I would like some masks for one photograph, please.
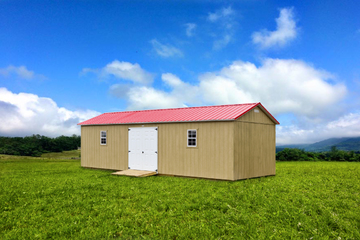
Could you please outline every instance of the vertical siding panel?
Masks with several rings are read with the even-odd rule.
[[[233,174],[234,180],[238,178],[238,163],[239,165],[238,158],[238,150],[237,145],[238,139],[237,128],[238,128],[237,124],[233,123],[234,140],[233,145],[233,154],[234,158],[233,167]]]
[[[241,126],[242,124],[243,135],[242,139],[243,157],[244,166],[243,169],[244,178],[248,178],[249,173],[249,169],[248,165],[249,165],[248,147],[250,142],[249,141],[249,130],[247,126],[246,127],[246,123],[242,123]]]
[[[263,124],[244,122],[239,121],[235,123],[238,130],[234,132],[239,135],[235,137],[235,146],[238,150],[233,151],[236,153],[235,159],[239,161],[237,169],[238,173],[237,179],[241,179],[255,177],[270,175],[274,175],[276,170],[275,157],[275,124]]]
[[[257,124],[260,125],[258,129],[259,129],[260,144],[261,144],[259,156],[259,165],[261,166],[260,171],[260,173],[258,173],[258,176],[264,176],[266,171],[265,166],[267,162],[266,159],[268,157],[265,152],[268,144],[266,143],[265,139],[267,135],[267,133],[265,127],[266,125],[261,124]]]
[[[211,138],[206,139],[209,145],[214,149],[213,151],[214,157],[215,159],[219,159],[221,157],[219,153],[220,150],[219,147],[218,148],[219,144],[217,147],[214,147],[222,141],[219,131],[219,129],[214,126],[214,123],[211,123],[211,128],[213,129],[211,132]],[[219,167],[221,168],[221,166],[216,166]],[[218,171],[221,171],[219,168]],[[210,165],[209,167],[211,167]]]
[[[81,153],[81,165],[82,167],[86,166],[86,152],[83,148],[86,144],[86,137],[87,135],[85,133],[85,128],[83,127],[81,127],[81,151],[80,149]]]
[[[200,143],[199,141],[201,138],[201,142],[204,143],[205,140],[206,142],[206,139],[204,139],[204,133],[208,132],[209,126],[209,124],[202,126],[201,129],[197,129],[198,139],[198,144],[197,142],[198,148],[197,153],[199,157],[203,159],[203,161],[199,161],[198,160],[199,164],[198,168],[199,176],[205,176],[207,171],[208,172],[212,170],[208,168],[210,167],[205,163],[207,163],[207,159],[205,155],[206,153],[206,148],[202,147],[205,145]]]
[[[245,166],[245,162],[244,145],[243,140],[244,136],[243,125],[242,123],[236,123],[239,127],[239,132],[238,130],[239,138],[238,147],[240,151],[239,152],[239,168],[240,166],[239,173],[240,177],[238,178],[242,179],[245,178],[245,172],[244,170]]]
[[[271,134],[272,142],[271,140],[272,144],[271,149],[270,148],[270,153],[274,153],[274,157],[271,161],[273,162],[272,167],[273,167],[272,170],[273,170],[272,173],[274,176],[276,173],[276,126],[274,126],[272,131],[270,132]]]
[[[186,138],[187,134],[186,131],[187,127],[180,124],[177,124],[177,128],[175,130],[178,141],[179,150],[176,151],[176,153],[179,156],[177,160],[178,164],[178,168],[173,171],[173,174],[176,174],[178,171],[183,172],[186,174],[185,171],[187,164],[187,162],[186,162],[188,159],[186,155],[186,146],[187,142]],[[169,165],[173,164],[171,163],[173,162],[169,162]]]
[[[159,125],[160,133],[161,133],[158,140],[160,144],[161,148],[160,147],[159,157],[158,161],[160,166],[159,169],[160,171],[158,172],[164,174],[166,170],[167,168],[168,170],[167,161],[164,161],[164,159],[168,159],[170,157],[167,153],[169,152],[165,150],[167,146],[165,141],[163,140],[167,139],[167,134],[169,134],[166,125],[162,125],[161,128]]]
[[[184,130],[183,132],[180,124],[174,124],[173,128],[172,125],[167,125],[167,129],[170,134],[168,134],[167,142],[170,143],[173,138],[175,137],[175,141],[172,148],[166,149],[169,153],[168,152],[169,159],[174,159],[174,161],[169,161],[168,164],[168,168],[172,168],[171,174],[175,174],[179,170],[183,171],[184,168],[186,163],[185,162],[185,155],[184,157],[185,145],[186,143],[182,134],[185,135]]]
[[[236,140],[234,144],[234,149],[236,149],[237,153],[235,156],[235,157],[237,160],[238,164],[237,173],[237,178],[235,179],[241,179],[242,173],[242,157],[241,140],[241,134],[242,136],[241,129],[241,124],[240,124],[236,122],[234,123],[236,131],[235,132],[236,137],[235,138]]]
[[[249,123],[245,123],[245,125],[248,130],[248,138],[247,138],[250,143],[246,145],[247,151],[246,149],[247,154],[248,168],[248,178],[252,176],[253,176],[253,166],[255,155],[254,157],[254,152],[255,148],[253,150],[252,147],[257,147],[254,144],[253,133],[253,129]]]
[[[249,133],[250,129],[246,126],[246,123],[242,123],[243,129],[243,139],[242,144],[244,155],[243,162],[244,160],[244,166],[243,170],[244,172],[244,178],[248,178],[250,169],[249,164],[249,158],[248,147],[251,143],[249,139]],[[247,142],[248,140],[248,144]]]
[[[209,166],[210,169],[216,173],[216,170],[213,168],[217,168],[218,173],[224,171],[224,165],[226,164],[226,160],[224,159],[228,156],[227,155],[224,151],[224,155],[221,155],[221,151],[218,146],[219,146],[220,142],[224,142],[225,134],[225,132],[220,132],[225,129],[218,128],[214,127],[215,123],[212,123],[212,129],[214,129],[214,133],[215,133],[212,139],[207,139],[207,141],[211,141],[210,146],[211,144],[214,149],[214,152],[216,164]],[[219,159],[223,164],[218,164]],[[223,146],[223,150],[225,150],[225,147],[227,146]],[[224,161],[221,161],[223,159]]]
[[[246,178],[245,174],[246,170],[246,164],[245,151],[245,147],[244,138],[246,137],[246,133],[244,130],[243,125],[240,121],[239,123],[237,123],[239,127],[240,132],[238,133],[240,134],[238,146],[240,150],[240,164],[239,164],[241,169],[240,170],[241,179]]]

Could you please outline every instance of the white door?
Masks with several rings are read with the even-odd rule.
[[[153,171],[157,171],[158,153],[157,155],[158,147],[158,139],[157,128],[153,127],[140,127],[138,128],[129,128],[128,134],[129,144],[128,164],[130,169],[143,170]]]

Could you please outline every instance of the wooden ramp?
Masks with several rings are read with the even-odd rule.
[[[131,169],[127,169],[129,170],[120,171],[112,173],[114,175],[121,175],[128,176],[141,177],[145,177],[155,175],[157,175],[157,172],[153,171],[137,170]]]

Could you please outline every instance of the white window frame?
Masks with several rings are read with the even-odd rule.
[[[100,145],[108,145],[107,144],[107,131],[100,131]],[[103,142],[102,144],[102,139],[105,139],[105,144]],[[102,136],[102,133],[105,133],[105,137]]]
[[[188,129],[187,132],[187,147],[197,147],[197,135],[198,137],[197,133],[197,129]],[[189,137],[189,131],[195,131],[196,137]],[[189,139],[195,139],[195,145],[189,145]]]

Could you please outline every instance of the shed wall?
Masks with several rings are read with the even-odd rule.
[[[234,122],[207,122],[205,123],[185,123],[165,124],[161,125],[161,132],[159,132],[159,141],[161,149],[159,159],[159,173],[177,175],[197,177],[233,180],[234,176],[233,160],[234,158]],[[187,147],[187,138],[186,134],[188,129],[197,129],[198,138],[197,141],[197,148]]]
[[[234,142],[234,175],[235,179],[243,179],[271,175],[275,175],[276,171],[276,143],[275,132],[276,124],[259,108],[254,108],[260,111],[256,113],[253,109],[235,122],[234,131],[235,131]]]
[[[158,173],[163,174],[209,178],[234,180],[234,122],[197,122],[195,123],[173,123],[151,124],[142,124],[146,127],[158,127]],[[102,125],[100,126],[81,126],[81,152],[82,156],[81,161],[81,166],[86,167],[119,170],[123,170],[128,169],[128,127],[140,127],[143,125]],[[187,147],[187,129],[197,129],[197,148]],[[107,146],[100,145],[100,131],[107,131]]]

